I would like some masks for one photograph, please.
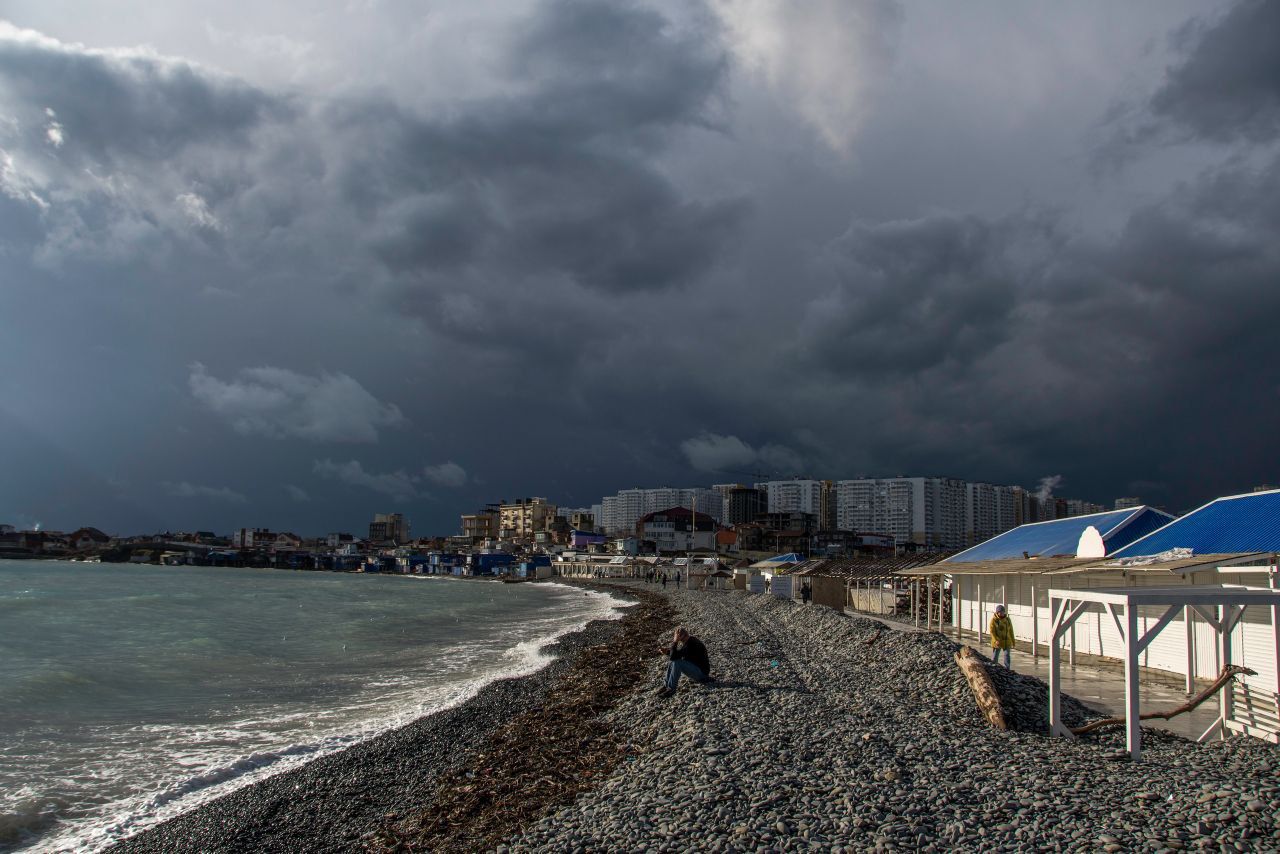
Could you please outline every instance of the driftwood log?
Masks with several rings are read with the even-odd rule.
[[[1008,726],[1003,713],[999,695],[988,673],[983,659],[972,647],[964,646],[955,653],[955,659],[973,692],[977,704],[990,724],[1000,730],[1007,730]]]
[[[1161,719],[1167,720],[1177,715],[1192,711],[1232,682],[1237,675],[1256,675],[1255,671],[1249,668],[1237,665],[1226,665],[1215,681],[1185,703],[1171,710],[1145,713],[1139,715],[1139,720]],[[1123,725],[1126,721],[1126,717],[1113,717],[1094,721],[1082,726],[1070,730],[1075,736],[1083,735],[1108,726]]]

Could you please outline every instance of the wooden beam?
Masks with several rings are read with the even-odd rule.
[[[1137,642],[1138,654],[1141,654],[1150,644],[1159,632],[1165,628],[1177,614],[1181,606],[1174,605],[1169,607],[1159,620],[1144,633],[1140,637]]]
[[[1194,604],[1188,606],[1212,627],[1217,631],[1221,631],[1221,625],[1218,620],[1215,612],[1210,612],[1205,606]]]
[[[1076,602],[1070,609],[1055,631],[1054,638],[1059,638],[1072,626],[1080,616],[1089,606],[1090,602]]]
[[[1123,625],[1115,603],[1109,602],[1105,604],[1105,609],[1112,618],[1119,634],[1122,644],[1128,640],[1126,634],[1124,625]],[[1126,613],[1133,606],[1125,604]]]

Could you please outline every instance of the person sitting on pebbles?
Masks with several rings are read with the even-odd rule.
[[[1005,606],[1001,604],[996,606],[995,613],[990,621],[989,630],[991,645],[993,649],[992,661],[998,665],[1001,652],[1004,653],[1005,667],[1011,669],[1011,651],[1015,644],[1015,637],[1012,623],[1006,612]]]
[[[670,662],[668,666],[665,686],[657,692],[662,698],[675,694],[681,675],[687,676],[694,681],[703,684],[711,683],[709,655],[705,646],[698,638],[691,635],[685,627],[680,627],[675,631],[672,643],[668,649],[661,649],[661,652],[669,656]]]

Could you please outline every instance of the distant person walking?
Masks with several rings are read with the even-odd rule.
[[[1006,607],[1002,604],[996,606],[995,613],[990,621],[989,630],[991,645],[993,649],[993,663],[999,663],[1000,653],[1004,652],[1005,667],[1011,669],[1011,651],[1015,644],[1015,637],[1012,623],[1006,612]]]
[[[681,676],[686,676],[698,683],[705,684],[711,681],[709,656],[705,645],[697,638],[691,635],[685,627],[680,627],[675,631],[672,643],[669,648],[662,650],[670,658],[664,687],[658,691],[660,697],[669,697],[675,693]]]
[[[667,585],[668,577],[664,571],[661,575],[661,579],[662,587],[665,589]]]
[[[677,570],[675,578],[675,583],[677,588],[680,587],[681,581],[681,571]]]
[[[810,603],[811,595],[811,585],[806,581],[801,588],[801,597],[804,604],[807,605]]]

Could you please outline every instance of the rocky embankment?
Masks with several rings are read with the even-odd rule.
[[[652,661],[649,687],[628,697],[605,717],[629,739],[626,761],[602,782],[499,846],[498,851],[693,850],[862,850],[1278,850],[1280,842],[1280,749],[1249,738],[1198,745],[1157,730],[1144,730],[1144,761],[1136,765],[1111,759],[1124,745],[1119,729],[1073,742],[1045,737],[1045,687],[1039,680],[1001,672],[997,679],[1014,732],[998,732],[986,725],[952,656],[956,645],[940,635],[887,630],[876,621],[739,592],[688,592],[667,589],[678,616],[711,650],[717,685],[683,683],[675,698],[655,696],[663,664]],[[1080,723],[1091,714],[1078,703],[1066,702],[1067,723]]]

